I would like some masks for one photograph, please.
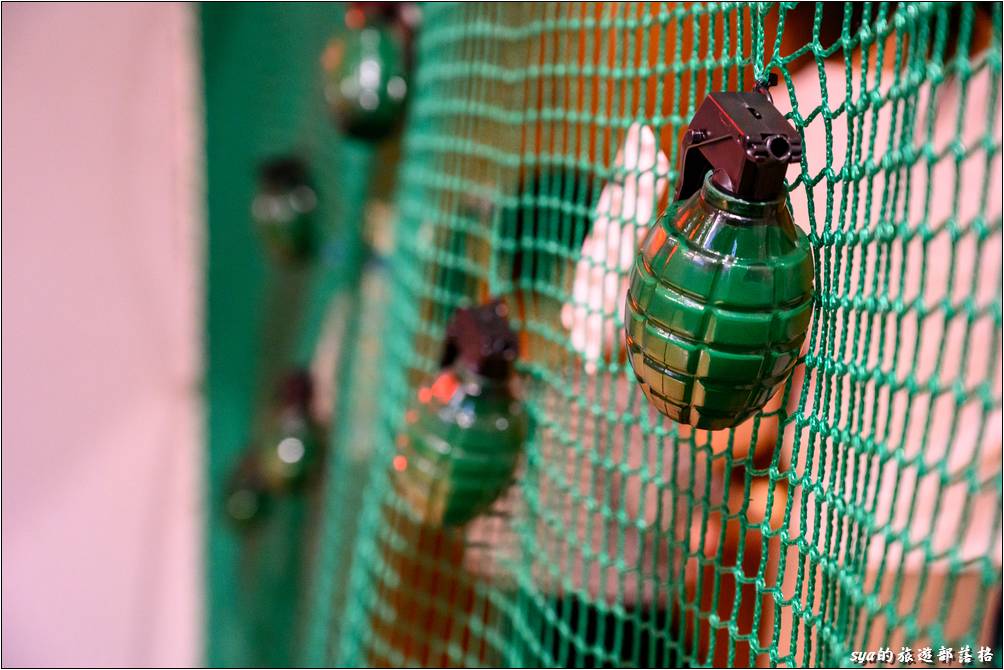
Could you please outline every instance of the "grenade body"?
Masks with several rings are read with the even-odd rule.
[[[226,491],[226,513],[237,527],[250,527],[268,516],[275,504],[277,498],[301,491],[316,473],[323,454],[323,432],[309,416],[286,409],[278,418],[278,425],[261,444],[252,445],[231,474]]]
[[[251,528],[267,516],[272,506],[271,494],[268,488],[262,468],[261,455],[255,451],[250,451],[243,456],[231,473],[226,486],[224,507],[228,519],[237,528]]]
[[[357,29],[350,29],[330,45],[325,57],[326,75],[325,96],[333,119],[346,134],[367,139],[379,139],[390,133],[400,118],[408,90],[403,40],[389,25],[371,24]]]
[[[318,472],[324,453],[324,430],[314,419],[310,409],[313,388],[309,373],[297,369],[284,378],[280,387],[277,406],[268,421],[264,437],[249,445],[231,473],[226,492],[226,512],[235,525],[245,527],[252,526],[270,515],[281,499],[295,498]]]
[[[294,264],[308,261],[314,254],[318,243],[314,214],[317,204],[317,198],[315,192],[308,182],[306,167],[297,158],[282,158],[265,163],[261,169],[257,193],[252,204],[252,215],[264,245],[273,258],[283,264]]]
[[[406,414],[406,426],[398,441],[398,450],[392,464],[395,489],[415,513],[421,523],[432,526],[456,526],[464,524],[489,508],[511,484],[527,432],[526,414],[509,381],[490,380],[455,364],[442,371],[431,385],[419,390],[417,405]]]
[[[322,432],[309,415],[292,408],[283,410],[278,418],[278,427],[262,446],[261,465],[262,473],[269,490],[280,493],[300,490],[311,476],[316,472],[323,448]]]
[[[808,237],[794,225],[784,195],[771,202],[751,202],[728,195],[711,183],[710,172],[701,189],[654,225],[645,238],[632,271],[625,316],[626,340],[630,363],[645,394],[658,410],[676,421],[702,429],[717,430],[735,426],[759,411],[791,373],[798,359],[812,313],[813,263]]]

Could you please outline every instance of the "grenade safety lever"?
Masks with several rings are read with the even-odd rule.
[[[709,94],[693,117],[682,143],[681,175],[676,200],[686,200],[700,189],[708,172],[713,170],[712,180],[716,187],[733,196],[748,201],[762,202],[775,200],[782,194],[785,174],[788,164],[800,161],[802,156],[802,140],[797,132],[772,103],[767,87],[777,81],[774,74],[769,83],[760,85],[750,92],[717,92]]]
[[[518,339],[507,323],[508,309],[499,299],[482,306],[457,310],[446,331],[445,344],[440,366],[444,368],[459,361],[473,372],[492,379],[504,380],[509,377],[518,354]]]

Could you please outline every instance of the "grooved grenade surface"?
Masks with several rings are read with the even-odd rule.
[[[790,374],[798,358],[811,316],[814,266],[807,236],[794,225],[784,197],[774,202],[761,203],[739,200],[716,189],[707,178],[702,189],[654,225],[643,242],[632,272],[625,317],[628,357],[644,392],[657,409],[674,420],[703,429],[718,430],[737,425],[760,410]]]

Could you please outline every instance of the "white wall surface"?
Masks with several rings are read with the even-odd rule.
[[[170,4],[4,4],[2,10],[2,661],[3,665],[186,665],[201,662],[200,430],[199,397],[201,334],[201,115],[195,6]]]

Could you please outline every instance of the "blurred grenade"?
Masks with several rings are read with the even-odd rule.
[[[306,370],[298,370],[289,374],[281,383],[278,400],[278,407],[272,427],[261,446],[261,466],[264,479],[269,489],[278,494],[300,490],[317,471],[323,450],[323,432],[312,416],[311,407],[313,392],[312,380]]]
[[[236,526],[246,528],[253,526],[268,516],[280,496],[299,491],[317,471],[323,450],[323,433],[311,415],[312,383],[307,371],[295,371],[285,378],[280,387],[277,410],[272,419],[272,425],[263,441],[251,444],[236,465],[226,486],[225,513]]]
[[[457,310],[447,330],[442,370],[431,384],[418,390],[418,404],[407,412],[405,429],[398,441],[398,451],[392,463],[396,491],[410,506],[422,523],[431,526],[456,526],[464,524],[489,508],[511,484],[528,431],[525,411],[515,392],[513,367],[518,353],[517,339],[507,324],[507,309],[498,301],[483,306]]]
[[[310,184],[306,166],[298,157],[287,156],[270,160],[262,164],[259,172],[258,191],[252,205],[252,215],[269,253],[282,262],[299,262],[309,259],[314,253],[317,240],[313,217],[317,202],[316,195]]]
[[[712,93],[699,108],[684,139],[678,201],[648,232],[633,266],[625,316],[626,340],[630,363],[646,396],[660,412],[679,422],[702,429],[717,430],[736,426],[761,409],[791,373],[799,356],[811,316],[813,285],[813,261],[808,238],[793,224],[783,180],[788,163],[801,160],[801,138],[775,107],[764,90],[747,93]]]
[[[347,30],[330,42],[323,56],[325,75],[325,96],[332,117],[345,134],[366,139],[380,139],[390,133],[400,120],[408,91],[406,53],[406,36],[403,25],[380,11],[367,11],[363,8],[353,7],[346,15]]]
[[[256,451],[249,451],[243,456],[234,469],[227,483],[225,497],[225,512],[231,523],[238,528],[248,528],[255,525],[267,516],[271,503],[271,497],[261,465],[261,454]]]

